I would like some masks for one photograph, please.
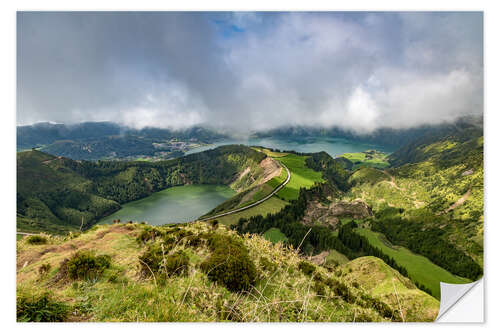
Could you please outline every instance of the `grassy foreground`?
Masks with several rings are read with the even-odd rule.
[[[370,288],[351,271],[333,267],[326,268],[309,263],[299,256],[295,250],[285,247],[281,243],[273,244],[260,236],[240,236],[222,226],[200,223],[156,227],[134,224],[99,225],[84,233],[65,237],[44,236],[46,240],[25,238],[17,242],[17,309],[18,321],[264,321],[432,321],[437,314],[439,305],[432,297],[415,288],[412,283],[384,264],[371,271],[371,276],[380,278],[395,277],[404,281],[404,286],[398,289],[399,295],[411,300],[401,305],[383,296],[370,293]],[[423,302],[431,304],[424,309],[414,306]]]

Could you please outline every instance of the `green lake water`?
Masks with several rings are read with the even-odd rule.
[[[100,220],[99,224],[108,224],[119,218],[122,222],[131,220],[135,222],[145,221],[152,225],[160,225],[177,222],[178,223],[192,221],[213,209],[218,205],[236,194],[236,192],[227,186],[211,185],[190,185],[174,187],[155,193],[148,197],[122,205],[120,210]]]

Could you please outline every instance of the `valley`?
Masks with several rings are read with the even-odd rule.
[[[236,11],[206,2],[209,8],[165,9],[63,9],[18,10],[11,16],[14,45],[7,67],[15,74],[15,96],[3,114],[15,121],[16,173],[5,163],[7,180],[15,181],[15,218],[5,223],[15,226],[15,287],[17,329],[34,326],[20,322],[71,322],[86,330],[89,322],[126,322],[134,325],[147,322],[231,322],[264,323],[356,322],[484,322],[482,278],[492,281],[485,259],[495,254],[485,253],[485,215],[486,199],[493,185],[485,185],[485,124],[492,125],[485,90],[484,70],[492,68],[484,41],[491,17],[489,7],[460,10],[451,8],[416,10],[333,10],[305,2],[302,9],[275,9],[269,1],[259,10]],[[13,297],[8,296],[5,314],[12,321]],[[11,137],[12,121],[5,120],[5,136]],[[467,299],[479,302],[463,315]],[[233,323],[215,328],[239,331]]]
[[[364,272],[352,273],[358,262],[371,267],[387,267],[406,279],[402,293],[411,285],[421,292],[440,298],[439,282],[466,283],[482,276],[482,191],[481,138],[475,131],[463,131],[458,134],[442,136],[413,148],[417,153],[405,153],[406,146],[390,155],[374,149],[339,154],[336,158],[324,152],[306,153],[261,146],[228,145],[166,161],[153,162],[77,161],[51,156],[35,150],[18,153],[20,172],[29,177],[38,176],[38,182],[19,180],[18,199],[21,203],[18,213],[18,230],[26,232],[44,231],[62,235],[69,230],[78,234],[79,220],[85,221],[84,229],[101,230],[95,224],[130,225],[130,229],[175,224],[182,228],[184,222],[205,220],[206,225],[214,225],[243,237],[252,234],[280,246],[293,246],[304,259],[330,271],[337,271],[349,281],[364,281],[363,289],[389,303],[391,297],[380,288],[370,289],[371,280],[365,277]],[[431,303],[412,292],[407,301],[413,306]],[[53,211],[50,200],[56,200],[62,194],[67,199],[59,202]],[[420,155],[410,163],[401,162],[405,157]],[[51,190],[34,190],[50,188],[49,181],[62,185]],[[374,256],[381,263],[363,261]],[[468,150],[464,156],[455,152]]]

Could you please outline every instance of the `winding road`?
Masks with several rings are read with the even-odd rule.
[[[227,212],[212,216],[206,218],[198,219],[198,221],[205,221],[215,219],[224,216],[229,215],[248,209],[256,206],[269,199],[270,198],[279,191],[289,182],[291,175],[289,170],[285,165],[280,162],[279,162],[281,166],[285,168],[287,172],[287,179],[281,184],[277,187],[269,194],[265,197],[247,206],[235,209]]]

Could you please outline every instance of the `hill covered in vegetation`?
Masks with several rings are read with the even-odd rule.
[[[132,275],[128,268],[120,270],[134,287],[118,294],[127,299],[123,306],[110,295],[107,307],[118,307],[112,312],[90,297],[85,307],[90,309],[74,320],[192,320],[199,317],[203,320],[269,321],[432,320],[436,303],[440,296],[439,282],[466,283],[481,277],[483,273],[483,129],[468,125],[414,141],[370,168],[366,152],[357,167],[350,159],[361,157],[353,154],[334,159],[324,152],[307,154],[278,151],[261,147],[229,146],[164,162],[79,162],[35,152],[22,163],[18,162],[34,181],[28,184],[18,179],[24,191],[18,191],[18,219],[34,220],[36,214],[59,217],[60,212],[50,206],[52,198],[73,198],[73,193],[53,191],[61,197],[46,194],[53,183],[61,184],[61,188],[90,196],[93,210],[129,201],[170,186],[186,184],[228,184],[240,193],[206,215],[212,215],[255,202],[283,180],[285,170],[278,165],[287,166],[291,173],[290,183],[268,201],[248,210],[210,222],[157,228],[137,224],[97,226],[76,238],[49,238],[51,252],[64,252],[66,257],[55,256],[49,268],[41,268],[46,248],[35,254],[37,248],[26,239],[18,243],[18,264],[23,282],[18,290],[19,302],[23,307],[29,298],[47,301],[34,285],[35,277],[52,291],[51,301],[78,313],[83,290],[96,298],[115,282],[104,280],[113,271],[114,250],[135,254],[119,263],[131,268],[132,256],[141,258]],[[75,250],[95,249],[94,262],[103,261],[104,267],[98,279],[92,276],[92,289],[77,274],[67,280],[68,275],[52,280],[67,268],[58,259],[80,260]],[[216,269],[218,260],[228,260],[227,253],[236,253],[250,261],[234,264],[249,274],[232,281],[233,273]],[[99,240],[118,233],[113,250],[101,248]],[[140,312],[137,304],[147,307],[156,304],[174,304],[175,312],[167,305]],[[59,201],[55,207],[71,208],[86,213],[64,201]],[[222,299],[197,292],[215,289]],[[257,244],[264,244],[281,255],[271,256],[266,247],[253,247]],[[267,271],[268,261],[283,269]],[[54,289],[51,283],[66,288],[63,294]],[[138,294],[153,300],[148,304],[140,301]],[[302,301],[300,308],[288,308],[298,299]],[[73,290],[63,284],[58,281],[71,281]],[[372,158],[383,159],[375,152],[368,152]],[[295,267],[284,269],[286,261]],[[26,197],[22,194],[36,193],[34,197]],[[210,309],[207,315],[201,304]],[[46,276],[36,270],[49,271]],[[255,305],[249,298],[260,300]],[[314,306],[315,314],[308,312]]]
[[[483,140],[482,131],[470,129],[412,144],[392,154],[389,158],[393,167],[383,171],[367,168],[354,172],[350,178],[352,186],[346,196],[348,200],[361,199],[367,202],[374,210],[378,211],[372,224],[375,230],[382,232],[392,241],[424,253],[423,244],[419,239],[433,239],[434,244],[438,244],[442,241],[453,245],[474,259],[477,264],[482,266],[483,238],[483,203],[484,199],[483,164]]]
[[[30,236],[17,242],[17,321],[279,321],[285,322],[322,321],[433,321],[439,310],[438,301],[416,288],[414,284],[377,258],[363,257],[341,266],[317,265],[300,256],[297,251],[280,243],[274,244],[257,235],[240,235],[214,223],[196,223],[158,227],[131,223],[127,224],[98,225],[85,232],[64,236]]]
[[[265,169],[259,165],[265,159],[266,155],[244,146],[226,146],[176,159],[158,162],[76,161],[61,157],[57,157],[35,150],[17,153],[17,230],[33,231],[61,232],[78,228],[87,228],[103,217],[119,209],[121,204],[148,196],[152,193],[174,186],[193,184],[218,184],[229,185],[239,191],[248,188],[265,175]]]
[[[232,227],[242,234],[250,233],[277,235],[296,248],[300,243],[302,252],[320,258],[330,257],[351,260],[368,255],[376,256],[412,280],[418,287],[439,298],[439,285],[441,281],[452,283],[464,283],[482,277],[483,235],[483,145],[482,131],[477,128],[465,128],[455,132],[432,137],[404,148],[389,157],[394,168],[378,169],[364,166],[353,171],[346,167],[344,158],[334,159],[326,153],[311,154],[306,160],[307,166],[321,173],[326,182],[307,190],[303,189],[299,197],[281,210],[264,216],[250,216],[241,219]],[[408,156],[419,156],[409,161]]]
[[[42,151],[53,155],[62,156],[77,160],[99,160],[103,159],[124,160],[134,160],[139,158],[160,159],[173,158],[183,156],[186,150],[225,138],[225,135],[200,127],[193,127],[183,130],[174,130],[155,128],[134,129],[111,122],[86,122],[71,125],[51,123],[41,123],[17,127],[17,151],[38,147]]]

